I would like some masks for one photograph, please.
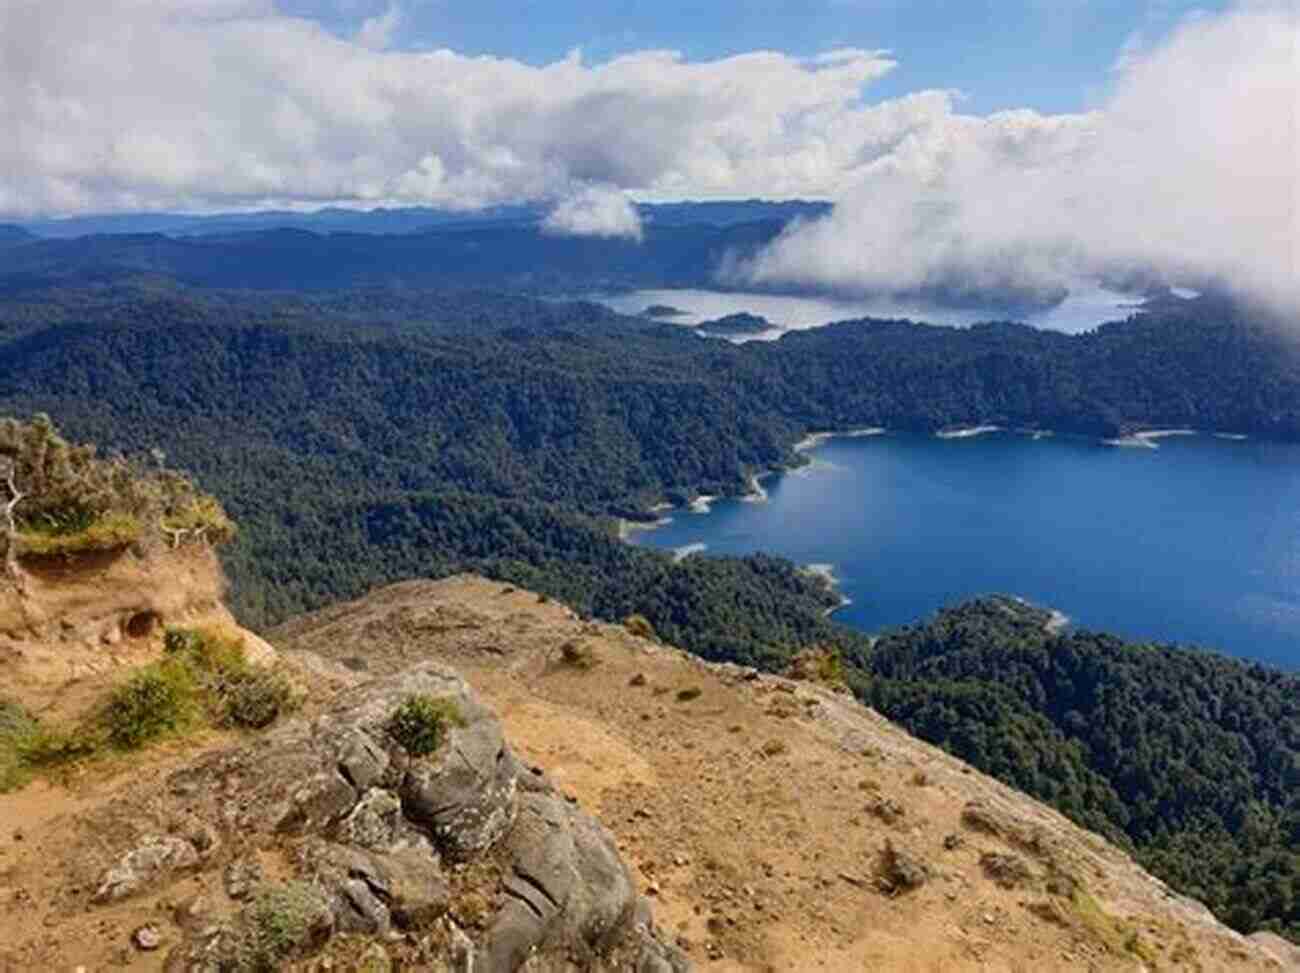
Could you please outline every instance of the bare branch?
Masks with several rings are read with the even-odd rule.
[[[18,551],[18,534],[15,510],[25,496],[18,488],[16,480],[17,476],[17,465],[12,459],[4,458],[0,463],[0,473],[7,491],[8,497],[4,507],[5,527],[5,571],[13,581],[21,586],[21,575],[17,557]]]

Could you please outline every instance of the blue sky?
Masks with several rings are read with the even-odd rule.
[[[808,0],[798,3],[763,0],[707,3],[661,0],[405,0],[393,46],[408,49],[449,47],[462,53],[507,56],[535,64],[557,60],[578,46],[589,62],[599,62],[625,52],[653,48],[675,49],[696,61],[764,48],[808,56],[839,47],[892,50],[899,63],[896,72],[872,86],[867,97],[888,98],[925,88],[954,88],[966,94],[963,110],[980,113],[1024,106],[1052,113],[1090,108],[1103,98],[1113,77],[1112,67],[1126,43],[1139,38],[1148,45],[1159,42],[1181,19],[1199,12],[1219,12],[1228,4],[1214,0],[919,0]],[[276,0],[280,12],[315,19],[340,35],[351,36],[366,17],[384,13],[390,0]]]

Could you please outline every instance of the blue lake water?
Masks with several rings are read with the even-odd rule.
[[[806,564],[828,564],[852,604],[837,613],[838,620],[869,632],[922,619],[941,607],[983,593],[1006,592],[1061,611],[1079,626],[1146,640],[1198,645],[1300,670],[1300,446],[1199,436],[1160,439],[1158,448],[1124,448],[1064,437],[1038,439],[999,433],[959,440],[900,435],[832,439],[813,449],[806,469],[763,480],[767,502],[716,501],[708,514],[675,509],[667,526],[634,535],[634,542],[667,549],[702,548],[709,553],[773,552]]]

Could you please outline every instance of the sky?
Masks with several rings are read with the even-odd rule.
[[[830,199],[831,217],[792,228],[755,260],[726,267],[730,279],[861,294],[941,286],[1055,288],[1076,277],[1151,267],[1179,283],[1223,282],[1300,316],[1300,0],[1125,0],[806,0],[802,3],[602,2],[590,0],[0,0],[0,219],[151,210],[204,211],[283,207],[423,205],[461,209],[529,200],[551,205],[546,232],[636,238],[643,232],[632,200],[752,197]]]

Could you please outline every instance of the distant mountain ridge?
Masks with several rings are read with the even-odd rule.
[[[448,221],[391,234],[312,226],[226,227],[198,236],[157,232],[103,233],[64,239],[41,239],[13,249],[0,273],[0,292],[14,282],[56,284],[89,274],[120,278],[142,273],[166,275],[190,286],[259,289],[334,289],[348,287],[479,287],[557,296],[662,288],[757,289],[786,294],[819,294],[813,286],[763,287],[747,279],[742,269],[787,228],[791,219],[824,211],[820,204],[682,204],[646,221],[640,239],[553,235],[532,219]],[[987,308],[991,314],[1016,314],[1053,306],[1068,297],[1068,290],[1011,282],[990,285],[953,275],[908,292],[908,296],[946,306]]]
[[[205,214],[155,213],[105,214],[13,222],[36,238],[67,239],[88,235],[160,233],[172,236],[203,236],[286,228],[303,229],[319,233],[346,232],[377,234],[406,234],[443,226],[535,224],[546,216],[550,205],[541,202],[493,206],[469,210],[411,207],[360,209],[327,207],[313,211],[272,210]],[[720,226],[771,219],[813,218],[829,213],[831,205],[822,201],[749,199],[716,201],[685,201],[666,203],[638,203],[636,208],[643,221],[661,226],[704,224]]]

